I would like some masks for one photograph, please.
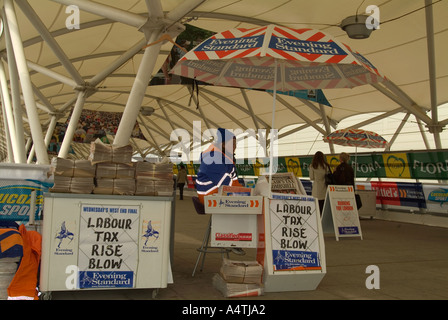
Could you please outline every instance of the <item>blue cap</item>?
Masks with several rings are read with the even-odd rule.
[[[226,142],[234,138],[235,136],[232,132],[226,129],[222,128],[218,128],[217,131],[217,143]]]

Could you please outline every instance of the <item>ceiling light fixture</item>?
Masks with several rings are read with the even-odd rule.
[[[369,16],[365,15],[353,15],[355,16],[350,16],[342,20],[340,27],[344,30],[351,39],[364,39],[368,38],[373,30],[373,28],[368,28],[366,22],[366,21]]]

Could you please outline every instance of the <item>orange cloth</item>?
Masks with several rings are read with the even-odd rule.
[[[19,226],[19,230],[22,236],[23,244],[23,256],[18,269],[8,288],[8,299],[29,299],[38,300],[37,281],[41,255],[42,236],[36,231],[27,231],[25,226],[23,224]]]

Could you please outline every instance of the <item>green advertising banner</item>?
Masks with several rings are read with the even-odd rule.
[[[349,162],[356,171],[356,177],[361,178],[383,178],[406,179],[419,179],[448,180],[448,150],[439,150],[435,151],[396,152],[374,153],[369,154],[363,153],[355,155],[351,153],[351,158]],[[298,177],[309,177],[309,169],[313,156],[299,156],[281,157],[274,159],[277,172],[281,173],[286,172],[292,172]],[[256,159],[238,159],[236,165],[239,177],[248,176],[258,176],[261,174],[269,172],[269,158],[260,158]],[[339,154],[325,156],[333,171],[339,164]],[[191,163],[187,165],[189,175],[197,175],[199,168],[199,164]]]

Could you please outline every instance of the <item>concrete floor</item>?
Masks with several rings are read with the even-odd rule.
[[[371,219],[361,221],[363,240],[357,238],[336,240],[334,235],[325,235],[325,244],[327,273],[315,291],[266,293],[258,297],[225,299],[222,294],[213,287],[212,278],[219,270],[221,263],[221,254],[209,254],[206,259],[204,270],[191,277],[198,253],[195,249],[200,246],[209,217],[196,214],[190,197],[186,196],[183,201],[176,200],[174,260],[172,264],[174,283],[165,288],[159,290],[157,296],[153,297],[154,290],[149,289],[74,291],[52,292],[52,300],[114,300],[230,300],[235,301],[248,299],[258,301],[271,300],[448,300],[448,228],[443,228]],[[366,289],[366,280],[371,273],[366,273],[366,268],[371,265],[378,266],[380,274],[379,289]],[[248,249],[243,257],[231,254],[230,258],[237,260],[255,260],[255,249]]]

